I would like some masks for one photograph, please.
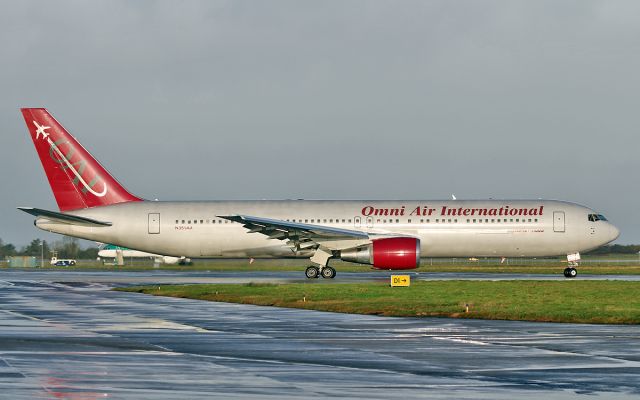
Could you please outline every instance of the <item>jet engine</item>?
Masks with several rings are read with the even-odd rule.
[[[371,265],[375,268],[380,269],[393,269],[397,270],[408,269],[414,269],[419,267],[420,259],[420,239],[409,237],[393,237],[389,238],[374,239],[372,243],[341,251],[340,258],[345,261]]]

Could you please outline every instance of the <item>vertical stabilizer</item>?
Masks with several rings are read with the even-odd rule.
[[[21,110],[60,210],[63,211],[93,207],[133,201],[140,201],[141,199],[131,194],[112,177],[89,152],[82,147],[45,108],[23,108]]]

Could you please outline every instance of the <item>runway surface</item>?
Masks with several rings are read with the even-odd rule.
[[[10,271],[12,279],[43,280],[61,282],[87,282],[120,285],[134,284],[138,285],[159,283],[163,284],[210,283],[238,283],[261,282],[284,283],[346,283],[376,281],[389,281],[390,275],[399,273],[411,275],[414,280],[546,280],[568,281],[561,273],[555,274],[523,274],[501,273],[463,273],[441,272],[416,273],[409,271],[393,272],[389,271],[351,272],[338,272],[336,279],[332,280],[319,279],[310,281],[304,277],[304,271],[269,272],[218,272],[202,271],[150,270],[137,272],[129,271],[89,270],[13,269],[4,271]],[[640,281],[640,275],[590,275],[585,274],[577,276],[576,280],[611,280]],[[1,271],[0,280],[4,279]]]
[[[441,319],[389,318],[176,299],[109,291],[114,284],[161,283],[210,280],[239,281],[232,274],[189,272],[139,272],[16,271],[1,270],[0,280],[0,391],[5,398],[214,398],[379,398],[476,398],[497,399],[528,398],[638,398],[640,394],[640,329],[636,326],[587,325]],[[262,279],[298,279],[287,273],[268,273]]]

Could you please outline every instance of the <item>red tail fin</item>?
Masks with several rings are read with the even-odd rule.
[[[70,134],[43,108],[23,108],[21,110],[60,210],[64,211],[132,201],[140,201],[141,199],[131,194],[123,187],[78,143],[74,137]]]

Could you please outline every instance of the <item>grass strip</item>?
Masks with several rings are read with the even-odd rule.
[[[640,324],[640,283],[620,281],[591,281],[567,280],[563,281],[425,281],[413,283],[410,287],[392,288],[383,283],[275,284],[220,284],[147,286],[120,288],[115,290],[191,299],[307,309],[334,312],[404,317],[441,317],[579,323],[614,324]]]

